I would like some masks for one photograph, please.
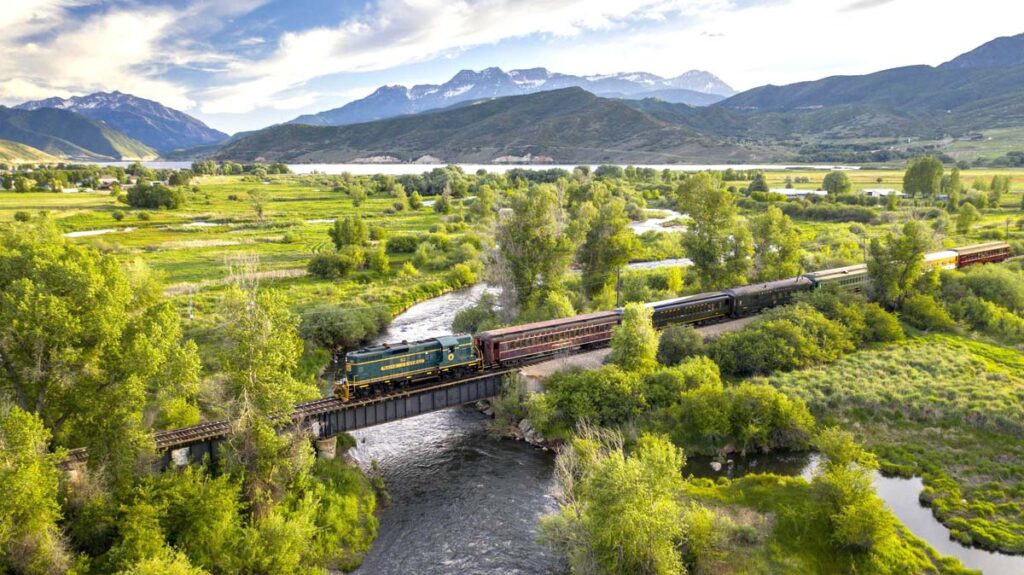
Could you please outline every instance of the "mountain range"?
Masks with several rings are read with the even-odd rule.
[[[111,160],[150,160],[158,157],[157,151],[136,140],[128,137],[104,123],[68,110],[53,108],[41,108],[34,110],[0,107],[0,138],[27,145],[54,156],[94,161]]]
[[[561,163],[596,162],[666,163],[679,162],[680,158],[725,161],[744,161],[756,159],[756,154],[750,149],[727,144],[677,123],[660,119],[630,105],[624,100],[599,97],[577,86],[525,95],[480,100],[439,110],[344,126],[312,126],[300,124],[284,124],[264,129],[227,144],[212,157],[238,161],[299,162],[412,161],[430,156],[445,161],[489,163],[503,157],[548,156]]]
[[[16,108],[24,110],[36,110],[50,108],[74,112],[96,121],[101,122],[129,137],[159,152],[166,152],[177,149],[221,143],[228,138],[227,134],[211,128],[199,120],[179,111],[164,106],[154,101],[115,91],[94,93],[85,96],[68,98],[51,98],[19,104]]]
[[[670,102],[701,106],[712,104],[736,93],[730,86],[709,72],[693,70],[673,78],[665,78],[645,72],[624,73],[590,76],[578,76],[551,72],[544,68],[538,68],[504,71],[496,66],[479,71],[462,70],[442,85],[422,84],[409,88],[400,85],[382,86],[368,96],[331,110],[297,117],[288,123],[327,126],[334,126],[360,123],[448,107],[459,103],[484,99],[528,94],[572,87],[579,87],[595,95],[612,98],[635,99],[654,97]]]

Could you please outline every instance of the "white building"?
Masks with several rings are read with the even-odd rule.
[[[810,196],[827,196],[827,192],[822,190],[808,190],[785,188],[780,189],[770,189],[769,192],[773,194],[785,195],[788,198],[802,198]]]
[[[871,197],[885,197],[891,195],[895,195],[898,197],[902,197],[904,194],[893,189],[879,188],[875,188],[873,189],[867,189],[861,190],[865,195]]]

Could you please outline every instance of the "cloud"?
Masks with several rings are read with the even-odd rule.
[[[258,107],[270,105],[281,95],[319,77],[342,73],[377,71],[460,52],[473,47],[534,35],[564,38],[577,36],[583,32],[612,30],[639,21],[663,21],[670,16],[695,15],[708,10],[719,10],[732,5],[726,0],[380,0],[371,10],[332,26],[282,34],[272,54],[262,59],[247,62],[232,74],[234,82],[204,91],[202,109],[206,113],[246,112]]]
[[[852,11],[867,10],[887,4],[895,0],[858,0],[843,8],[843,10],[848,12]]]

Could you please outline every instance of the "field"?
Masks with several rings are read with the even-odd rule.
[[[1019,439],[1024,431],[1024,354],[1010,348],[947,334],[913,338],[902,344],[859,352],[824,367],[770,377],[770,382],[791,395],[803,398],[823,424],[838,424],[856,433],[862,442],[881,457],[885,472],[907,475],[923,475],[926,487],[924,498],[958,539],[1006,551],[1024,553],[1024,446]]]

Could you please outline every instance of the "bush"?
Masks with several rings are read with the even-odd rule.
[[[160,184],[152,185],[146,182],[141,182],[129,189],[126,199],[126,203],[131,206],[137,208],[157,209],[161,208],[170,209],[176,209],[185,204],[185,195],[178,189],[173,189]]]
[[[453,287],[460,287],[469,286],[475,284],[477,280],[476,276],[470,266],[464,263],[460,263],[455,265],[449,275],[450,281]]]
[[[382,306],[354,305],[347,304],[343,306],[325,306],[312,309],[302,315],[299,330],[300,336],[307,341],[336,353],[355,348],[369,341],[383,331],[391,321],[391,316],[388,310]]]
[[[718,365],[705,356],[690,358],[678,365],[673,367],[663,368],[646,376],[643,383],[643,392],[648,405],[653,408],[667,407],[678,401],[680,395],[689,390],[704,386],[718,387],[722,385]]]
[[[674,365],[689,357],[703,354],[704,345],[703,338],[692,326],[681,324],[672,324],[662,331],[657,352],[657,361],[664,365]]]
[[[461,309],[455,316],[451,325],[453,333],[464,333],[473,334],[495,328],[502,324],[496,309],[497,305],[495,296],[485,291],[475,305]]]
[[[864,335],[864,341],[871,342],[889,342],[902,340],[906,335],[896,316],[875,303],[865,304],[864,311],[865,328]]]
[[[27,222],[31,220],[31,214],[26,211],[16,211],[13,216],[15,221],[22,222]]]
[[[356,268],[351,257],[337,253],[333,254],[320,254],[313,257],[307,265],[307,273],[312,276],[321,279],[337,279],[343,277]]]
[[[903,319],[918,329],[939,331],[951,329],[954,325],[954,321],[946,309],[932,296],[925,294],[914,294],[905,299],[901,305],[900,312]]]
[[[806,303],[799,303],[768,311],[741,331],[728,333],[708,345],[710,356],[719,364],[724,373],[741,376],[792,370],[834,360],[855,348],[855,341],[849,330],[839,323],[829,319]]]
[[[387,248],[389,254],[410,254],[415,252],[423,238],[419,236],[415,235],[404,234],[391,236],[388,241]]]
[[[640,379],[637,375],[626,372],[615,366],[605,366],[596,370],[571,369],[554,374],[545,381],[545,390],[543,395],[555,412],[555,419],[551,423],[562,429],[570,429],[579,421],[586,420],[598,425],[614,425],[624,423],[643,412],[644,400],[640,391]],[[543,430],[547,436],[549,430]]]
[[[149,212],[139,212],[137,215],[138,219],[144,221],[149,221],[153,218]]]
[[[125,218],[125,214],[124,212],[119,210],[116,210],[112,212],[112,218],[116,221],[121,221]]]
[[[810,442],[815,423],[806,405],[800,399],[791,399],[767,383],[746,382],[734,387],[724,388],[720,385],[708,384],[683,392],[666,411],[672,439],[687,450],[711,455],[729,446],[744,454],[748,452],[766,452],[779,449],[799,450],[806,449]]]

